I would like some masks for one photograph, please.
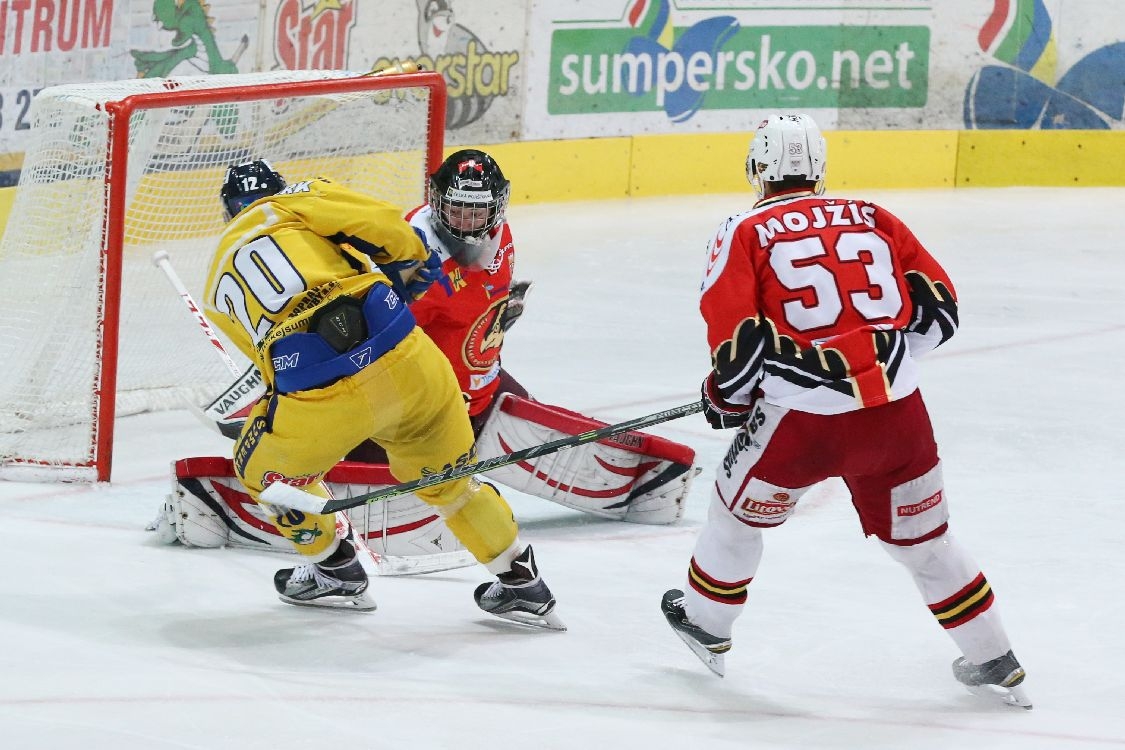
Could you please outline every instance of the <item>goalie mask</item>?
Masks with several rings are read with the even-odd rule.
[[[763,182],[776,182],[784,180],[803,180],[815,184],[814,190],[818,195],[823,193],[826,161],[826,143],[817,125],[809,116],[802,114],[770,115],[759,125],[751,142],[746,164],[747,178],[760,198],[764,195]]]
[[[220,194],[225,218],[228,222],[250,204],[264,197],[276,194],[286,187],[286,182],[265,159],[255,161],[234,165],[228,168]]]
[[[503,223],[510,193],[510,184],[493,158],[481,151],[468,149],[459,151],[449,156],[430,178],[429,201],[434,217],[434,228],[458,264],[470,268],[490,267],[495,260],[499,246],[498,238],[492,231]]]

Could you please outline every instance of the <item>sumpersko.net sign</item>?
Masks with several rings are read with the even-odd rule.
[[[895,108],[923,107],[927,100],[930,30],[925,26],[781,26],[749,27],[728,16],[713,16],[689,27],[675,27],[661,39],[639,32],[637,28],[561,28],[551,34],[548,113],[557,114],[664,111],[672,121],[685,121],[699,111],[758,108],[831,108],[840,107]]]

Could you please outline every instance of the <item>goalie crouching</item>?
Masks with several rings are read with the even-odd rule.
[[[436,343],[453,368],[470,417],[479,459],[486,459],[600,427],[605,424],[563,408],[533,401],[525,388],[500,365],[505,334],[522,314],[530,282],[514,281],[515,247],[505,215],[511,186],[492,156],[477,150],[462,150],[450,155],[430,178],[427,203],[409,212],[406,219],[441,260],[441,274],[422,296],[409,304],[419,327]],[[691,447],[641,432],[632,432],[490,471],[485,476],[509,487],[582,512],[607,519],[646,524],[672,524],[682,517],[691,479],[699,472]],[[438,517],[414,496],[408,495],[350,510],[351,520],[381,557],[380,572],[423,572],[472,563]],[[179,514],[180,540],[202,546],[234,545],[259,546],[277,538],[247,522],[230,476],[222,472],[222,462],[177,462],[172,503],[192,505],[186,516],[194,518],[195,533],[184,530],[184,513]],[[386,452],[370,440],[349,453],[328,478],[335,495],[348,497],[392,483],[386,471]],[[207,413],[224,431],[234,433],[262,392],[252,369],[209,407]]]

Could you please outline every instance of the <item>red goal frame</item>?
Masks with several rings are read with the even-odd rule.
[[[165,82],[168,91],[133,95],[101,105],[107,114],[109,123],[103,194],[104,205],[101,250],[101,275],[98,292],[99,324],[97,334],[98,377],[95,383],[92,443],[93,462],[76,464],[82,468],[95,468],[98,482],[109,481],[112,471],[112,453],[115,425],[123,253],[127,196],[129,122],[135,112],[175,105],[198,105],[265,100],[309,94],[337,94],[394,89],[424,88],[429,90],[428,133],[425,178],[440,166],[443,156],[446,109],[446,89],[443,77],[434,71],[386,75],[364,75],[348,78],[238,86],[180,91],[174,78]]]

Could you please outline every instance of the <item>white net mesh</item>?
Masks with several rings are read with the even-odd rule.
[[[126,179],[117,382],[117,415],[182,406],[185,398],[201,403],[217,395],[233,379],[163,275],[150,261],[154,251],[165,250],[194,298],[200,301],[206,268],[223,221],[218,195],[226,166],[252,158],[266,158],[290,181],[320,175],[408,208],[423,202],[428,151],[441,148],[429,135],[430,89],[419,87],[349,93],[309,92],[303,83],[356,76],[343,71],[287,71],[270,73],[174,79],[148,79],[46,88],[33,103],[33,134],[10,217],[0,247],[0,349],[5,361],[0,376],[0,477],[92,479],[97,439],[104,294],[113,295],[115,286],[104,284],[108,162],[112,180]],[[104,105],[138,94],[165,92],[171,87],[177,92],[222,88],[227,101],[135,110],[129,119],[128,171],[123,174],[120,155],[108,154],[110,116]],[[248,100],[243,87],[295,83],[301,94],[270,90],[270,99]]]

